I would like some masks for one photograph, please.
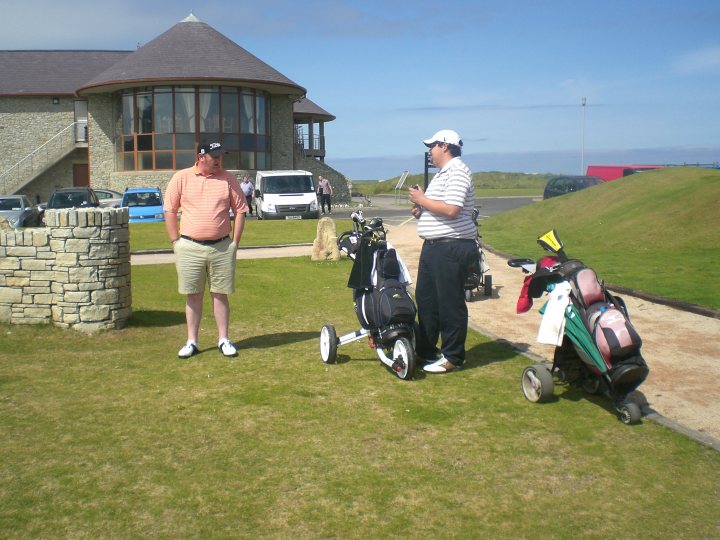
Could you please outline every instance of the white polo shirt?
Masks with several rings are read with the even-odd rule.
[[[451,205],[461,207],[461,213],[455,218],[436,215],[425,209],[420,217],[417,230],[420,237],[424,239],[450,238],[469,239],[476,239],[477,229],[472,220],[472,214],[474,207],[474,188],[470,170],[458,156],[448,162],[432,179],[425,194],[429,199],[441,201]]]

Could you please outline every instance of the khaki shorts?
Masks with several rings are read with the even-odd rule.
[[[203,245],[181,237],[174,245],[174,249],[178,279],[178,290],[180,294],[191,294],[204,293],[206,281],[212,293],[229,294],[235,291],[235,273],[237,246],[228,238],[211,245]]]

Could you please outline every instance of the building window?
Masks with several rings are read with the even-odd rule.
[[[164,86],[130,89],[117,93],[118,129],[116,140],[116,167],[118,171],[173,170],[191,166],[195,161],[197,144],[204,141],[221,140],[225,149],[224,164],[225,169],[250,169],[270,167],[270,138],[267,133],[269,109],[267,105],[268,95],[262,91],[248,88],[207,86]]]

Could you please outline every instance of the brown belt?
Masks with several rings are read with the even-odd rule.
[[[223,241],[223,240],[227,240],[228,236],[225,236],[221,238],[212,240],[201,240],[192,238],[184,235],[180,235],[181,238],[203,245],[213,245]]]

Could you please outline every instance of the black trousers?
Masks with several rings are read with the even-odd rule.
[[[320,196],[321,200],[322,212],[325,213],[325,207],[327,204],[327,206],[328,211],[331,211],[331,195],[329,194],[321,194]]]
[[[421,250],[415,294],[417,304],[420,333],[417,337],[416,353],[424,358],[432,358],[438,354],[437,341],[441,340],[440,350],[447,360],[458,366],[464,363],[468,321],[468,312],[465,298],[464,285],[469,273],[470,265],[477,260],[478,250],[475,240],[451,240],[440,242],[425,242]]]

